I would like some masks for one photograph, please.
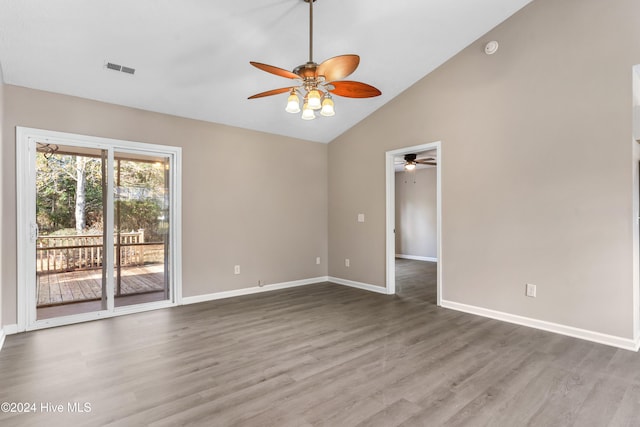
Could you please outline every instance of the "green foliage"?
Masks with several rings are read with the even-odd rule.
[[[126,200],[117,202],[120,212],[120,228],[121,232],[136,231],[140,229],[145,229],[145,241],[162,241],[162,231],[159,227],[159,223],[158,219],[162,213],[161,207],[157,201],[152,199],[147,199],[143,200]]]
[[[36,184],[37,193],[36,208],[36,216],[40,230],[44,234],[63,228],[75,229],[75,218],[74,214],[76,194],[76,171],[75,156],[54,154],[47,160],[42,153],[37,153],[36,162],[37,167]],[[88,158],[85,167],[85,173],[86,187],[85,191],[86,203],[85,216],[86,214],[88,228],[102,228],[102,193],[101,160],[96,158]]]
[[[116,208],[115,219],[121,222],[115,226],[123,232],[144,229],[146,241],[162,241],[166,228],[164,207],[166,195],[164,165],[137,161],[121,160],[115,162],[116,174],[114,181],[116,194],[115,200]],[[36,215],[41,234],[75,234],[75,210],[78,172],[76,168],[76,155],[54,154],[47,158],[41,153],[37,153],[36,198]],[[83,233],[97,234],[102,232],[103,220],[102,159],[94,157],[86,157],[84,170],[85,188],[85,217],[86,227]],[[119,208],[119,218],[116,213]]]

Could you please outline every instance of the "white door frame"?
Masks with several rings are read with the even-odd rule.
[[[395,275],[395,256],[396,252],[395,243],[395,168],[394,159],[399,156],[414,153],[436,149],[437,167],[437,197],[436,195],[437,229],[436,233],[437,239],[437,258],[438,262],[437,273],[437,305],[440,306],[442,299],[442,267],[443,263],[442,248],[442,236],[441,232],[442,218],[442,196],[441,198],[443,158],[440,140],[432,143],[423,144],[389,151],[386,152],[386,263],[386,288],[388,294],[395,294],[396,290]]]
[[[181,304],[182,295],[181,244],[181,148],[177,147],[151,144],[21,127],[16,127],[16,134],[17,252],[18,261],[17,278],[17,324],[19,332],[57,326],[173,306]],[[35,222],[35,197],[32,197],[35,186],[35,141],[54,144],[81,147],[86,145],[108,151],[108,164],[112,166],[114,161],[114,152],[133,152],[144,154],[167,155],[171,160],[170,168],[174,171],[170,181],[170,206],[172,217],[169,234],[169,243],[171,250],[170,267],[170,295],[169,300],[114,308],[111,297],[107,310],[103,310],[49,319],[37,320],[35,303],[35,244],[37,236],[37,228]],[[108,179],[106,212],[113,212],[113,179]],[[113,221],[106,221],[107,245],[113,246]],[[113,295],[113,273],[108,268],[107,291],[109,296]],[[111,250],[105,253],[106,265],[113,265],[113,254]]]
[[[640,163],[638,157],[638,150],[637,145],[640,144],[640,64],[637,64],[632,67],[632,87],[633,109],[633,138],[636,142],[634,149],[634,160],[633,205],[634,209],[633,216],[633,238],[634,242],[633,247],[634,252],[633,259],[633,318],[633,338],[637,350],[640,346],[640,263],[639,259],[640,255],[640,204],[639,200],[640,196]]]

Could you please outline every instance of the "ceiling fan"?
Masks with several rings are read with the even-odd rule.
[[[249,97],[248,99],[254,99],[289,92],[289,96],[286,111],[290,113],[300,113],[300,102],[298,94],[303,97],[302,119],[311,120],[315,118],[314,110],[321,110],[320,114],[324,116],[335,116],[334,105],[331,94],[349,98],[369,98],[381,95],[381,91],[370,85],[361,82],[342,80],[354,72],[358,66],[360,59],[358,55],[352,54],[342,55],[330,58],[319,64],[313,62],[313,3],[317,0],[302,0],[309,3],[309,60],[304,64],[298,66],[291,71],[281,68],[257,62],[250,61],[250,64],[266,72],[294,80],[294,85],[259,93]]]
[[[403,162],[402,160],[398,163],[404,163],[404,169],[408,171],[414,170],[418,164],[437,166],[437,162],[435,157],[427,157],[418,159],[416,154],[405,154]]]

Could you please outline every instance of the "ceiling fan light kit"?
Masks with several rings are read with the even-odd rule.
[[[333,116],[335,115],[334,104],[334,103],[329,93],[324,98],[322,102],[322,106],[320,114],[327,117]]]
[[[313,109],[309,107],[308,103],[305,103],[302,110],[302,114],[301,118],[304,120],[312,120],[316,118]]]
[[[295,90],[292,89],[288,98],[287,106],[285,110],[286,111],[290,113],[300,113],[299,98],[296,93]]]
[[[320,92],[316,89],[312,89],[312,90],[308,92],[308,98],[307,100],[309,108],[313,110],[317,110],[321,108],[321,97]]]
[[[295,114],[300,112],[300,99],[298,95],[303,97],[302,120],[312,120],[316,118],[315,111],[320,109],[320,115],[330,117],[335,115],[335,107],[331,94],[349,98],[367,98],[381,95],[381,91],[371,85],[354,81],[347,81],[341,80],[353,73],[358,66],[360,59],[358,55],[351,54],[336,56],[318,64],[313,61],[313,3],[317,0],[302,0],[309,4],[309,62],[298,66],[292,71],[261,63],[250,61],[250,64],[266,72],[294,80],[296,85],[272,90],[253,95],[247,99],[254,99],[289,92],[288,102],[284,111]]]

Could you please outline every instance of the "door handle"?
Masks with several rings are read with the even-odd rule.
[[[31,224],[30,234],[30,238],[32,242],[36,242],[38,237],[39,229],[37,224]]]

